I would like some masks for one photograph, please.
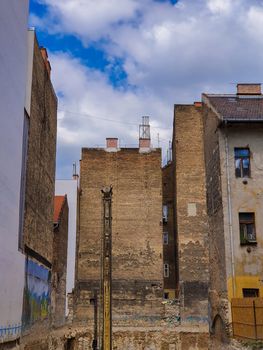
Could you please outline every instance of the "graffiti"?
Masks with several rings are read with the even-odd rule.
[[[15,338],[19,336],[21,332],[21,324],[13,324],[15,325],[1,326],[0,327],[0,342],[4,341],[6,339],[11,339]]]
[[[41,319],[47,318],[49,314],[50,302],[50,270],[42,265],[39,264],[32,260],[27,257],[26,266],[26,277],[24,293],[23,321],[23,327],[26,327]]]

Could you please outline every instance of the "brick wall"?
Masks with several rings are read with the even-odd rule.
[[[65,196],[58,223],[54,226],[54,239],[53,252],[54,254],[52,270],[53,288],[53,296],[54,300],[53,311],[53,322],[56,326],[64,324],[65,320],[66,306],[66,285],[67,263],[68,232],[68,208],[67,197]]]
[[[209,230],[209,274],[210,278],[209,287],[209,296],[211,328],[219,334],[215,336],[224,338],[224,327],[226,327],[228,318],[228,301],[227,292],[226,269],[225,244],[224,237],[224,221],[222,197],[221,178],[221,167],[220,154],[219,135],[217,130],[218,124],[218,118],[210,108],[205,103],[203,112],[204,130],[205,159],[206,169],[207,198]]]
[[[25,211],[24,221],[23,244],[39,254],[52,264],[53,227],[53,202],[55,179],[56,141],[57,119],[57,100],[36,39],[35,38],[34,49],[32,86],[31,107],[28,147],[26,174]]]
[[[74,296],[75,304],[75,320],[81,320],[93,317],[93,306],[89,305],[89,299],[93,298],[94,289],[99,290],[100,274],[100,260],[102,217],[102,201],[101,188],[107,185],[112,185],[113,189],[112,216],[112,243],[113,249],[112,258],[113,298],[113,322],[142,322],[147,318],[154,320],[162,315],[163,307],[161,303],[162,291],[162,190],[161,165],[161,150],[154,150],[149,153],[139,153],[139,149],[122,149],[117,152],[107,152],[102,149],[87,149],[83,148],[82,155],[80,177],[80,233],[78,238],[76,287]]]
[[[208,272],[208,233],[206,207],[205,172],[203,138],[202,108],[191,105],[175,105],[173,145],[173,156],[175,164],[176,218],[176,225],[178,248],[179,286],[181,302],[183,306],[182,310],[182,320],[194,317],[201,320],[207,318]]]

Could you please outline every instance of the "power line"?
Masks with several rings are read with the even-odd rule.
[[[63,112],[67,114],[71,114],[80,116],[95,119],[102,120],[106,121],[111,122],[122,124],[129,125],[137,126],[137,128],[139,124],[138,123],[134,123],[121,121],[114,119],[109,119],[107,118],[94,116],[89,114],[76,112],[65,110],[58,108],[58,111]],[[152,127],[151,125],[151,129],[156,129],[171,130],[171,128],[157,127]]]

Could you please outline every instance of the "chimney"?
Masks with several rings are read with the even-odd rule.
[[[257,83],[252,84],[244,83],[239,83],[241,84],[237,84],[237,95],[261,95],[261,84]]]
[[[50,63],[48,59],[48,56],[46,48],[42,47],[40,49],[42,57],[44,61],[45,66],[49,76],[50,78],[51,72],[51,67]]]
[[[106,151],[111,152],[117,152],[118,148],[118,138],[106,138]]]
[[[148,116],[143,116],[142,119],[142,123],[139,127],[139,152],[143,153],[144,152],[149,152],[151,147],[150,129],[149,118]]]
[[[200,101],[195,101],[194,104],[195,107],[202,107],[202,102]]]

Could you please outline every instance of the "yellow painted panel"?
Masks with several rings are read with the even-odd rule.
[[[263,284],[261,280],[260,276],[252,276],[244,275],[242,276],[236,276],[233,282],[233,278],[229,278],[227,284],[229,302],[233,298],[243,298],[243,288],[255,288],[259,289],[259,297],[263,297]],[[235,287],[235,294],[234,292],[234,288],[232,287]]]
[[[164,293],[169,293],[169,299],[175,299],[175,290],[173,289],[164,289]]]

